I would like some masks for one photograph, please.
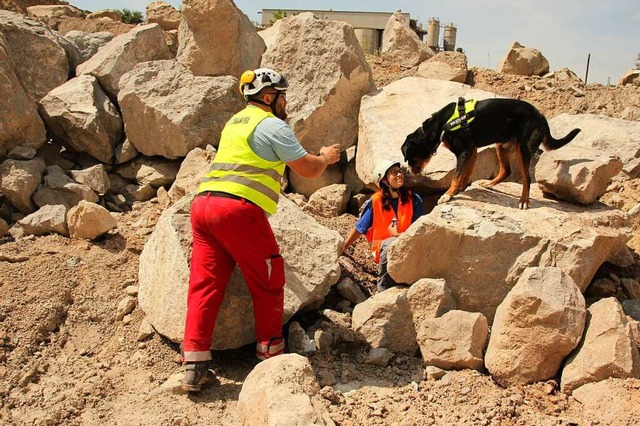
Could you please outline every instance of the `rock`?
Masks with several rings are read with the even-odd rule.
[[[215,156],[216,151],[210,151],[199,148],[195,148],[187,154],[186,158],[182,162],[174,182],[168,192],[171,201],[175,202],[187,194],[197,190],[201,180],[205,173],[209,171],[212,162]]]
[[[182,17],[181,13],[174,8],[171,4],[163,1],[154,1],[146,4],[146,17],[147,23],[157,23],[164,31],[177,30],[180,24],[181,18]]]
[[[629,84],[637,86],[640,86],[640,70],[629,70],[621,77],[618,83],[618,85],[623,86]]]
[[[92,240],[114,228],[117,227],[117,222],[111,215],[108,210],[98,204],[82,200],[68,211],[66,218],[69,230],[69,234],[71,238]]]
[[[85,18],[85,13],[80,9],[72,5],[60,4],[55,4],[53,5],[42,5],[28,6],[26,9],[28,17],[41,18],[68,17],[81,18]]]
[[[9,227],[5,220],[4,221],[1,217],[0,220],[0,237],[4,237],[8,232],[9,231]]]
[[[121,106],[127,137],[139,152],[147,156],[162,156],[169,159],[174,159],[185,156],[196,147],[205,148],[207,144],[218,145],[222,129],[231,116],[243,108],[242,98],[238,91],[238,80],[232,76],[214,77],[195,76],[177,62],[172,60],[148,62],[138,65],[130,72],[124,75],[120,81],[120,92],[117,100]]]
[[[175,180],[180,166],[179,162],[147,157],[139,157],[132,161],[116,168],[116,173],[125,178],[133,180],[142,186],[149,185],[154,188],[172,184]]]
[[[112,39],[88,60],[77,67],[76,72],[78,76],[88,74],[96,77],[105,93],[113,100],[117,99],[120,88],[119,81],[122,76],[133,69],[137,64],[142,62],[162,60],[171,58],[171,54],[164,42],[164,36],[159,25],[155,24],[150,24],[137,27]]]
[[[525,75],[529,76],[534,75],[540,76],[549,72],[549,65],[548,61],[539,50],[522,46],[518,42],[514,42],[507,54],[497,66],[497,72],[506,74]]]
[[[425,364],[445,369],[474,369],[480,371],[484,368],[483,353],[488,335],[488,326],[486,317],[479,313],[474,313],[452,310],[438,318],[426,319],[417,327],[417,340]]]
[[[67,225],[65,220],[67,209],[64,205],[48,205],[42,207],[35,212],[30,214],[18,221],[9,231],[13,238],[16,239],[29,235],[43,235],[55,233],[65,236],[69,235]]]
[[[438,380],[445,376],[447,374],[446,370],[433,366],[426,366],[424,372],[424,377],[428,380]]]
[[[376,294],[354,308],[352,319],[352,329],[357,333],[373,348],[385,348],[393,352],[413,353],[418,347],[416,340],[416,333],[413,327],[408,327],[412,320],[410,307],[407,298],[407,289],[395,287]]]
[[[624,313],[636,321],[640,321],[640,299],[629,299],[622,302],[622,306]]]
[[[238,78],[246,70],[259,68],[261,57],[266,48],[262,38],[258,35],[255,27],[244,13],[231,0],[216,0],[203,2],[198,0],[184,0],[181,7],[183,21],[179,28],[179,45],[177,55],[177,60],[196,76],[233,76]]]
[[[630,178],[634,178],[640,176],[640,122],[635,122],[589,114],[571,115],[563,113],[549,121],[550,130],[552,134],[565,134],[575,127],[582,130],[569,145],[575,148],[579,147],[595,149],[608,155],[618,157],[623,163],[623,173]]]
[[[587,323],[584,336],[580,345],[577,349],[566,361],[561,377],[561,390],[569,394],[575,389],[586,384],[600,381],[611,377],[622,378],[640,378],[640,355],[631,335],[622,307],[615,298],[607,298],[592,304],[588,309]]]
[[[346,278],[337,283],[336,288],[339,294],[343,297],[348,300],[353,304],[356,305],[365,301],[367,297],[363,292],[359,285],[349,278]]]
[[[368,364],[374,365],[382,367],[386,367],[391,359],[395,355],[386,348],[372,348],[369,352],[366,362]]]
[[[294,353],[302,355],[307,355],[316,351],[315,341],[310,339],[307,335],[305,331],[298,322],[292,321],[289,325],[289,329],[287,343],[290,353]]]
[[[640,299],[640,283],[632,278],[622,278],[620,281],[624,289],[629,297],[629,299]]]
[[[88,75],[81,75],[54,89],[41,99],[39,111],[55,141],[68,146],[79,152],[85,152],[105,163],[110,163],[112,159],[116,145],[120,142],[123,134],[123,122],[116,108],[104,93],[95,77]]]
[[[35,148],[31,147],[16,146],[16,147],[11,148],[7,155],[7,159],[22,160],[32,160],[35,156],[37,152]]]
[[[411,285],[408,291],[407,296],[412,315],[413,324],[416,332],[420,329],[422,324],[425,320],[437,318],[449,311],[456,309],[456,303],[452,296],[450,291],[443,279],[420,279]]]
[[[330,331],[326,331],[321,329],[315,331],[314,336],[315,347],[319,350],[327,350],[331,348],[333,344],[334,340],[334,334]]]
[[[0,116],[2,116],[3,124],[0,128],[0,152],[8,151],[17,146],[29,147],[37,149],[45,143],[46,135],[44,124],[37,111],[37,106],[30,98],[21,84],[16,72],[10,46],[4,35],[0,33],[0,92],[4,95],[0,96]]]
[[[600,266],[611,257],[617,255],[629,238],[628,219],[621,211],[602,205],[583,207],[542,198],[539,188],[531,187],[531,208],[527,210],[513,208],[521,192],[521,184],[501,183],[492,190],[473,187],[456,196],[451,202],[436,206],[431,213],[419,219],[390,246],[388,257],[388,271],[395,282],[413,282],[421,278],[444,278],[457,304],[457,309],[483,313],[492,324],[496,309],[518,280],[527,267],[556,266],[571,277],[581,291],[586,289]]]
[[[119,321],[123,320],[124,317],[135,309],[136,303],[136,299],[128,296],[120,301],[117,306],[116,311],[116,320]]]
[[[4,35],[9,49],[12,53],[12,60],[15,73],[31,102],[37,102],[50,91],[67,81],[69,74],[69,65],[67,59],[67,54],[57,40],[58,34],[39,22],[16,13],[0,10],[0,32]],[[40,145],[33,147],[38,148],[43,142],[39,141]],[[42,130],[38,130],[39,135]]]
[[[62,204],[68,209],[78,204],[81,200],[85,200],[94,203],[98,201],[98,197],[88,186],[78,183],[67,176],[61,168],[57,166],[48,166],[47,173],[44,178],[44,182],[34,194],[33,197],[34,202],[39,206]]]
[[[295,354],[286,354],[268,359],[257,365],[246,378],[242,386],[238,399],[239,423],[246,424],[277,425],[328,425],[335,425],[326,410],[312,366],[306,358]]]
[[[337,217],[345,212],[350,193],[346,185],[342,184],[336,184],[321,188],[320,188],[310,196],[307,204],[303,207],[303,211],[327,218]]]
[[[296,174],[290,169],[288,173],[289,181],[289,185],[292,191],[296,193],[301,194],[308,198],[322,188],[333,185],[341,184],[343,180],[343,175],[339,165],[335,164],[327,167],[327,168],[319,177],[313,178],[305,178]]]
[[[109,9],[104,9],[93,12],[87,15],[86,19],[106,19],[111,20],[117,22],[122,22],[122,14],[119,10]]]
[[[31,198],[40,183],[45,170],[45,164],[40,158],[36,159],[24,161],[16,160],[6,160],[0,164],[0,193],[17,209],[26,214],[34,212],[35,208]]]
[[[584,329],[586,314],[585,300],[572,279],[557,267],[527,268],[522,274],[517,283],[497,309],[485,358],[485,364],[495,381],[502,386],[522,385],[553,378],[558,372],[564,359],[579,343]]]
[[[146,340],[150,337],[155,333],[155,331],[152,326],[146,318],[144,318],[141,323],[140,326],[136,339],[139,342]]]
[[[437,54],[419,65],[417,72],[418,76],[426,78],[450,81],[461,83],[465,83],[467,78],[468,71],[467,58],[463,53],[457,52],[444,51]]]
[[[390,18],[386,25],[383,33],[381,54],[398,65],[408,68],[413,67],[428,59],[434,55],[434,52],[429,49],[426,44],[421,41],[415,32],[410,26],[408,18],[399,11],[396,11]]]
[[[114,36],[111,32],[105,31],[91,33],[75,30],[65,33],[65,38],[74,43],[80,52],[81,58],[80,63],[85,62],[97,53],[98,49],[102,47],[112,40]]]
[[[127,162],[135,158],[138,154],[138,152],[133,144],[127,139],[123,143],[118,145],[115,149],[114,153],[115,157],[115,164],[122,164]]]
[[[103,164],[99,164],[83,170],[71,170],[70,173],[72,178],[77,182],[85,185],[92,189],[96,193],[103,196],[109,190],[110,184],[109,177]]]
[[[278,36],[278,42],[265,52],[262,58],[261,66],[270,67],[287,76],[290,86],[287,92],[289,123],[303,146],[309,153],[318,153],[321,147],[339,143],[342,151],[355,144],[358,133],[358,114],[362,96],[375,89],[371,71],[352,27],[345,22],[322,20],[317,19],[309,12],[283,19]],[[311,194],[295,190],[308,196]]]
[[[605,193],[612,178],[622,170],[623,164],[616,156],[592,149],[576,147],[569,145],[557,150],[543,153],[535,167],[535,176],[541,190],[545,193],[549,193],[566,201],[584,204],[589,204],[594,202]]]

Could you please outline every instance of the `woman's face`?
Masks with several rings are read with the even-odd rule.
[[[403,186],[404,182],[404,176],[403,172],[401,168],[397,166],[393,166],[387,171],[385,176],[387,181],[389,185],[392,189],[397,189]]]

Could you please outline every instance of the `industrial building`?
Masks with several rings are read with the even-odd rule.
[[[275,22],[276,17],[291,16],[309,11],[321,20],[345,21],[352,26],[363,49],[366,53],[373,54],[381,49],[384,29],[394,12],[371,12],[320,10],[268,9],[262,9],[262,25],[267,26]],[[456,35],[457,29],[452,23],[444,27],[444,38],[440,46],[440,22],[435,17],[429,20],[427,30],[423,29],[421,24],[411,19],[409,13],[401,13],[410,21],[410,26],[416,33],[420,39],[427,42],[428,46],[437,51],[444,50],[455,51]]]

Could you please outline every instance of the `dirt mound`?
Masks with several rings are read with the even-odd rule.
[[[138,307],[121,321],[116,320],[117,303],[136,292],[138,257],[163,209],[156,201],[137,204],[131,212],[117,214],[118,229],[92,243],[55,236],[34,237],[16,242],[5,239],[0,244],[0,423],[10,425],[35,424],[133,424],[142,425],[235,424],[238,395],[245,377],[256,364],[252,346],[214,354],[220,384],[195,396],[172,394],[170,386],[180,369],[178,346],[158,336],[138,339],[144,314]],[[615,388],[620,400],[590,401],[589,408],[559,392],[555,381],[505,389],[498,387],[489,376],[471,371],[451,372],[439,381],[424,381],[421,358],[397,355],[385,369],[365,363],[367,349],[356,345],[342,345],[309,357],[319,378],[336,384],[321,390],[333,420],[339,425],[436,424],[525,424],[529,425],[588,424],[632,424],[640,413],[640,380],[619,381]],[[544,79],[503,76],[488,70],[472,69],[475,87],[530,101],[550,117],[563,112],[600,112],[621,118],[626,110],[640,105],[638,88],[592,86],[578,87],[587,94],[579,98],[564,83],[545,90],[529,89]],[[363,238],[341,260],[344,271],[374,294],[376,269]],[[603,202],[628,210],[640,202],[640,183],[638,179],[615,183],[603,198]],[[415,72],[369,57],[378,87]],[[319,222],[345,236],[356,217],[345,215],[334,219],[316,218]],[[635,218],[637,229],[629,245],[640,254],[639,218]],[[619,275],[640,278],[640,263],[634,264]],[[318,320],[311,312],[296,319],[305,324]],[[616,420],[604,416],[616,411]],[[327,304],[334,298],[330,293]]]
[[[604,86],[600,84],[590,84],[584,85],[582,81],[566,78],[563,72],[554,77],[522,76],[502,74],[492,70],[472,67],[469,71],[466,83],[478,89],[489,91],[501,96],[524,100],[534,105],[550,120],[561,113],[576,114],[596,114],[640,122],[640,87],[631,85],[623,86]],[[402,78],[416,75],[417,68],[405,69],[378,56],[368,55],[367,59],[372,69],[376,86],[380,88]]]

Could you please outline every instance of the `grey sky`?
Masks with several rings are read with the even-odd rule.
[[[470,65],[487,68],[495,68],[515,40],[526,46],[539,49],[549,61],[552,70],[568,67],[584,79],[588,54],[591,54],[588,81],[606,84],[609,80],[615,84],[624,73],[633,67],[640,48],[640,0],[562,0],[490,0],[486,1],[468,0],[451,0],[444,2],[431,2],[412,0],[325,1],[315,0],[236,0],[235,4],[253,21],[261,22],[260,12],[263,8],[276,9],[293,9],[344,10],[390,12],[400,9],[419,21],[426,29],[428,18],[435,17],[440,20],[441,28],[451,22],[457,27],[457,46],[464,49]],[[91,11],[109,8],[144,11],[149,0],[69,0],[72,5]],[[182,0],[165,0],[177,8],[181,6]]]

